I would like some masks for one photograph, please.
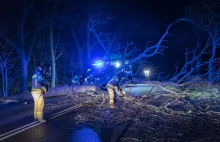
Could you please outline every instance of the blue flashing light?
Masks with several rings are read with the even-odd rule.
[[[94,65],[98,68],[102,68],[104,66],[104,62],[102,60],[98,60],[94,62],[96,63],[92,64]]]
[[[116,68],[119,68],[121,66],[120,62],[116,62],[115,65]]]

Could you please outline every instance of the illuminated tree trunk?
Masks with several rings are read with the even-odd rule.
[[[82,54],[82,50],[78,47],[77,46],[79,56],[79,60],[80,68],[80,73],[83,73],[83,63]]]
[[[5,79],[4,74],[4,68],[2,64],[1,68],[1,72],[2,80],[2,91],[4,98],[5,96],[5,88],[4,90],[5,86],[5,81],[4,77]]]
[[[212,50],[212,55],[210,59],[209,58],[208,69],[209,81],[213,81],[213,61],[215,58],[217,44],[214,42],[213,41]]]
[[[16,49],[18,52],[20,56],[21,68],[20,73],[21,71],[20,86],[20,93],[27,91],[27,80],[28,64],[27,55],[29,55],[32,53],[26,53],[25,50],[25,44],[24,29],[25,23],[24,25],[24,20],[23,18],[21,24],[19,28],[18,35],[19,43],[17,48],[16,46]],[[29,47],[27,48],[31,48],[33,47]]]
[[[21,71],[20,86],[20,91],[21,93],[25,91],[27,91],[27,77],[28,65],[28,61],[26,60],[24,55],[22,55],[21,58]]]
[[[79,60],[80,69],[80,73],[83,73],[83,59],[82,48],[81,48],[78,40],[76,35],[73,30],[74,29],[71,29],[71,33],[75,42],[77,48]]]
[[[25,31],[26,22],[29,12],[33,6],[35,2],[35,0],[30,1],[30,3],[27,2],[27,0],[23,0],[21,1],[22,5],[22,9],[21,13],[17,14],[19,15],[18,25],[13,25],[16,26],[17,26],[15,31],[17,31],[12,39],[14,39],[13,41],[5,36],[5,39],[7,43],[8,44],[15,49],[17,53],[20,57],[20,67],[21,65],[20,72],[20,93],[27,91],[27,80],[28,64],[30,60],[30,55],[31,57],[33,47],[35,42],[35,40],[37,33],[38,30],[36,29],[31,32],[29,31]],[[28,33],[30,34],[27,34]]]
[[[91,49],[90,42],[90,31],[88,28],[87,35],[87,46],[86,44],[87,50],[87,62],[89,66],[91,63],[91,51],[90,47]]]
[[[54,49],[53,36],[53,27],[51,24],[49,34],[50,46],[51,60],[51,87],[55,87],[56,77],[56,62]]]
[[[8,96],[9,89],[8,88],[8,80],[9,82],[8,77],[8,71],[6,67],[5,72],[5,81],[6,79],[5,86],[5,97]]]
[[[202,49],[202,46],[201,41],[202,43],[201,39],[201,35],[198,34],[198,53],[197,54],[201,53]],[[196,70],[196,74],[199,75],[200,75],[200,70],[198,67]],[[197,62],[199,63],[203,62],[202,61],[201,57],[199,57]]]

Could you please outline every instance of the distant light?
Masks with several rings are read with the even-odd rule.
[[[94,62],[96,63],[92,64],[98,68],[102,68],[104,66],[104,62],[102,60],[98,60]]]
[[[122,65],[121,64],[120,62],[116,62],[115,65],[116,68],[118,68]]]
[[[145,76],[149,77],[150,73],[150,71],[148,70],[144,70],[144,72]]]

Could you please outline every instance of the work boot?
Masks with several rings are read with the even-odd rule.
[[[115,105],[111,103],[110,105],[109,103],[109,107],[112,109],[116,108],[115,107]]]
[[[38,121],[44,123],[42,122],[46,122],[46,120],[44,119],[38,119]]]

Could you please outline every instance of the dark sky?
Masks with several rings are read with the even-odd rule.
[[[168,25],[179,17],[183,16],[183,11],[185,7],[196,1],[197,0],[136,0],[106,0],[107,3],[106,6],[108,12],[112,13],[114,19],[111,21],[113,26],[109,29],[118,29],[124,33],[123,37],[125,41],[134,41],[138,48],[144,49],[147,42],[151,41],[152,44],[156,43],[166,29]],[[149,60],[152,62],[152,68],[157,68],[157,72],[160,71],[170,72],[171,69],[175,71],[175,63],[184,61],[184,54],[185,48],[190,46],[194,46],[193,41],[189,41],[187,38],[181,41],[177,40],[180,37],[169,39],[167,44],[169,48],[166,50],[164,55],[159,55]],[[7,11],[15,11],[18,9],[16,6],[19,2],[16,0],[3,0],[0,10],[1,14],[7,15]],[[184,28],[181,26],[180,32],[186,32]],[[174,27],[177,31],[179,29]],[[8,5],[8,7],[3,5]]]
[[[134,0],[111,0],[107,6],[109,10],[113,15],[114,19],[113,22],[115,27],[120,27],[119,29],[125,33],[124,36],[129,35],[129,37],[126,39],[129,41],[134,41],[138,48],[145,49],[147,41],[153,41],[150,43],[155,44],[164,32],[169,24],[174,21],[180,17],[184,16],[183,12],[186,7],[196,1],[194,0]],[[150,68],[155,72],[164,72],[168,74],[175,71],[175,64],[180,62],[180,67],[184,63],[185,59],[184,53],[186,48],[190,48],[190,46],[194,46],[195,44],[193,40],[189,38],[181,38],[181,34],[182,35],[190,33],[190,29],[187,24],[177,25],[173,27],[171,34],[176,34],[177,32],[180,36],[169,38],[167,45],[168,49],[164,53],[164,55],[158,55],[148,60],[152,63],[145,66]],[[132,32],[132,37],[130,35]]]

